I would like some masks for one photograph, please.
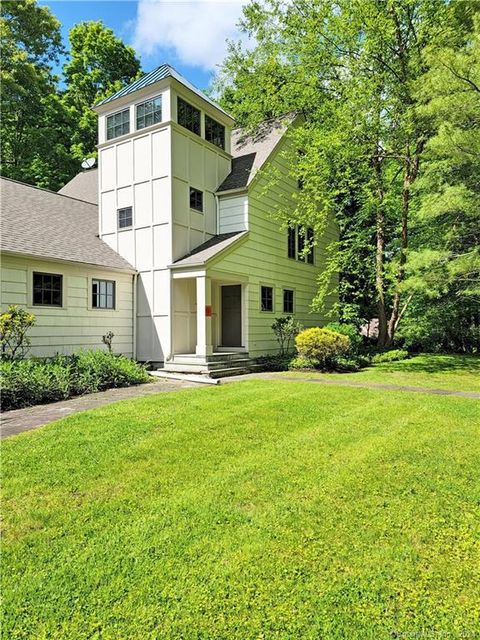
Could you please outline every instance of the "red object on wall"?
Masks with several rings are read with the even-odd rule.
[[[212,315],[212,306],[210,305],[206,305],[205,309],[205,313],[206,317],[211,317]]]

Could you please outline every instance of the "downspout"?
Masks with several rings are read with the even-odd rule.
[[[216,233],[219,234],[220,232],[220,220],[219,213],[220,215],[219,206],[219,197],[217,193],[215,191],[214,196],[215,200],[216,216]]]
[[[133,291],[132,290],[133,298],[133,336],[132,338],[133,342],[132,349],[133,359],[136,360],[137,352],[137,280],[138,274],[136,271],[133,275],[132,281]]]

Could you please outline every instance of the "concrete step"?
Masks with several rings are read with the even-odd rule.
[[[235,361],[239,359],[248,359],[249,357],[247,352],[220,352],[205,356],[197,356],[194,354],[177,354],[172,357],[172,362],[179,363],[197,364],[199,361],[205,363],[205,362],[209,363]]]
[[[245,374],[251,373],[249,367],[229,367],[231,368],[226,368],[215,370],[209,371],[209,376],[214,379]]]

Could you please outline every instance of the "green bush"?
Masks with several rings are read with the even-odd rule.
[[[289,364],[289,369],[293,370],[297,370],[316,369],[317,365],[316,361],[313,360],[304,356],[299,355],[291,360]]]
[[[345,354],[349,350],[350,342],[348,336],[339,333],[325,328],[314,327],[305,330],[299,333],[295,338],[295,342],[299,356],[314,364],[316,367],[325,368],[332,367],[335,358]]]
[[[373,364],[377,364],[397,361],[405,359],[409,357],[409,352],[401,349],[396,349],[376,354],[373,356],[372,361]]]
[[[360,352],[363,344],[363,339],[358,329],[355,325],[346,323],[333,322],[328,324],[325,328],[336,332],[346,336],[349,338],[350,344],[347,353],[349,355],[355,355]]]
[[[255,369],[258,371],[285,371],[289,369],[290,362],[292,358],[292,355],[284,354],[278,353],[280,354],[269,354],[261,356],[255,359]]]
[[[114,355],[108,352],[88,350],[72,356],[59,355],[49,359],[30,359],[0,362],[1,402],[2,411],[61,400],[76,395],[94,392],[114,387],[122,387],[149,381],[149,376],[144,367],[122,355]]]

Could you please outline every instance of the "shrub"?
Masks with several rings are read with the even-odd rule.
[[[401,349],[396,349],[377,354],[373,356],[372,361],[373,364],[377,364],[403,360],[409,357],[409,352]]]
[[[258,371],[284,371],[288,370],[292,356],[287,354],[281,354],[269,354],[261,356],[255,359],[255,369]]]
[[[363,343],[363,339],[358,329],[355,325],[346,323],[333,322],[328,324],[325,328],[335,332],[339,333],[348,337],[350,341],[350,345],[347,352],[349,355],[358,354],[361,350]]]
[[[330,329],[316,327],[305,330],[299,333],[295,339],[298,354],[310,362],[314,363],[316,367],[331,367],[335,358],[346,353],[350,345],[350,341],[348,337]]]
[[[280,355],[282,356],[289,352],[291,342],[302,329],[302,324],[292,316],[287,317],[280,317],[275,319],[271,327],[280,346]]]
[[[30,341],[27,335],[28,330],[34,325],[36,320],[35,316],[17,305],[10,305],[6,311],[0,315],[0,341],[2,357],[10,359],[23,358],[30,348]]]
[[[316,361],[315,361],[304,356],[299,355],[291,360],[289,364],[289,369],[296,370],[315,369],[317,365]]]
[[[1,408],[5,410],[24,407],[64,399],[74,395],[94,392],[114,387],[120,387],[147,382],[150,378],[144,367],[122,355],[116,355],[103,351],[83,351],[73,356],[59,355],[53,358],[42,360],[33,358],[24,360],[4,361],[0,363],[0,377],[2,390],[1,399]]]

